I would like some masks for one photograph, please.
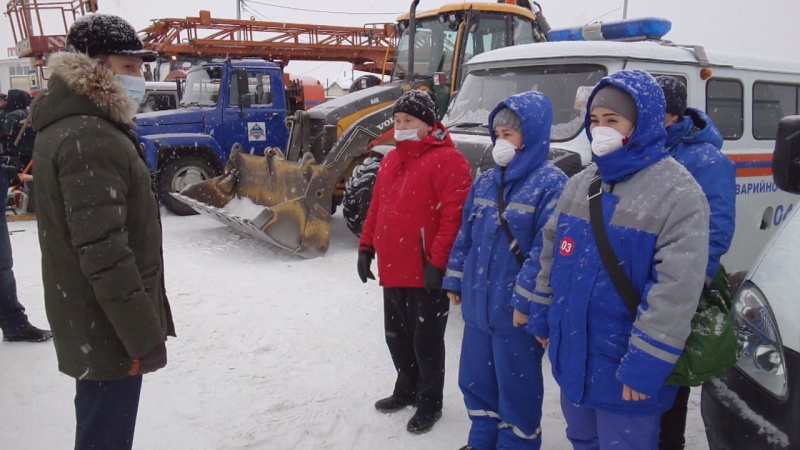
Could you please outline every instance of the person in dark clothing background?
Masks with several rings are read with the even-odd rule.
[[[444,380],[444,336],[450,303],[441,287],[448,257],[461,223],[461,213],[471,185],[471,174],[468,162],[455,148],[447,130],[436,119],[435,105],[428,93],[411,90],[402,95],[395,104],[394,111],[396,148],[383,158],[374,188],[372,200],[359,243],[358,273],[362,283],[374,278],[370,268],[372,260],[377,253],[380,283],[383,288],[385,337],[397,372],[397,377],[392,395],[375,403],[375,408],[384,413],[394,412],[415,404],[418,410],[407,424],[407,431],[417,434],[428,432],[441,416]]]
[[[29,115],[28,108],[31,102],[31,97],[27,92],[20,90],[10,90],[8,94],[8,100],[0,116],[0,146],[3,150],[3,155],[10,156],[17,158],[14,162],[19,164],[23,169],[32,159],[33,143],[35,134],[32,127],[25,126]]]
[[[666,101],[666,116],[667,140],[665,146],[670,155],[688,170],[700,186],[707,199],[711,213],[709,227],[709,253],[704,290],[708,289],[715,278],[727,281],[727,276],[719,261],[730,247],[735,228],[736,172],[734,163],[721,152],[723,137],[709,117],[701,110],[687,107],[687,88],[680,79],[670,76],[660,76],[656,78],[661,87]],[[689,386],[680,386],[673,407],[662,415],[659,442],[659,450],[680,450],[684,448],[686,420],[690,390]]]
[[[12,250],[7,221],[4,209],[0,223],[0,327],[3,333],[3,340],[9,342],[43,342],[49,340],[52,336],[50,331],[40,329],[30,324],[23,306],[18,299],[15,277],[13,271],[13,261]],[[27,108],[29,104],[29,97],[26,92],[19,90],[10,90],[0,113],[0,170],[0,191],[5,199],[6,194],[10,185],[17,184],[21,163],[16,156],[9,154],[9,146],[14,142],[4,124],[16,121],[18,116],[27,117]]]

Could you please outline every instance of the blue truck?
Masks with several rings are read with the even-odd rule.
[[[171,196],[169,192],[180,192],[184,187],[218,176],[222,171],[234,146],[238,144],[243,152],[254,155],[263,155],[268,148],[286,149],[289,133],[285,122],[288,114],[314,106],[323,100],[325,96],[306,96],[311,87],[296,81],[286,83],[281,67],[277,64],[260,60],[228,60],[208,63],[193,69],[188,73],[182,96],[181,107],[175,110],[138,114],[135,119],[140,142],[143,148],[147,165],[154,174],[154,181],[159,201],[175,214],[194,214],[192,209]],[[324,88],[315,86],[321,94]]]

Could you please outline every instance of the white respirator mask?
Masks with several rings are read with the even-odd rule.
[[[515,155],[517,150],[517,147],[509,141],[502,139],[498,139],[493,147],[492,154],[494,161],[500,166],[504,167],[508,166]]]
[[[404,141],[419,141],[420,139],[418,135],[419,129],[400,130],[394,129],[394,137],[395,141],[399,142]]]
[[[629,141],[629,137],[610,127],[596,126],[591,132],[591,133],[593,139],[591,145],[592,151],[595,156],[600,157],[610,154],[620,149]]]

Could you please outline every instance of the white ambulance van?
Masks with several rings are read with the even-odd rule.
[[[656,75],[679,76],[687,85],[689,106],[705,110],[725,138],[723,152],[736,164],[736,229],[731,248],[722,261],[730,274],[746,272],[775,231],[797,206],[799,197],[779,190],[772,180],[772,156],[779,120],[784,116],[800,114],[800,61],[779,60],[717,53],[695,46],[681,46],[661,39],[672,25],[664,19],[638,19],[549,32],[549,42],[503,48],[479,55],[469,61],[462,69],[463,82],[443,121],[462,153],[484,152],[480,167],[485,170],[493,166],[487,116],[495,106],[510,95],[532,90],[546,94],[553,104],[554,122],[551,134],[551,159],[572,158],[578,167],[591,163],[591,149],[583,128],[586,103],[593,87],[604,76],[626,69],[640,69]],[[620,40],[582,40],[587,38]]]

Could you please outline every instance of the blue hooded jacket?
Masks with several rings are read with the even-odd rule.
[[[653,89],[651,83],[653,77],[644,71],[626,71],[624,75],[615,74],[604,78],[599,82],[590,96],[587,105],[591,105],[597,92],[607,85],[611,85],[631,94],[635,101],[638,112],[636,127],[626,145],[613,153],[600,157],[594,157],[594,161],[597,165],[603,182],[607,184],[625,180],[634,174],[668,156],[664,146],[666,139],[666,131],[664,127],[666,104],[663,93],[658,85]],[[589,109],[585,118],[585,131],[590,142],[593,140],[590,130],[591,120],[591,113]]]
[[[552,217],[543,230],[540,266],[523,267],[518,278],[513,300],[530,302],[528,333],[551,340],[548,349],[554,376],[566,398],[575,403],[599,409],[630,414],[655,414],[667,410],[673,403],[677,387],[664,385],[683,349],[703,286],[708,247],[708,206],[702,191],[689,172],[665,152],[665,101],[660,86],[644,71],[621,71],[603,79],[590,97],[589,108],[597,91],[610,83],[631,94],[638,109],[637,126],[627,144],[617,151],[596,159],[596,163],[570,179]],[[600,258],[589,218],[588,186],[598,173],[603,181],[602,204],[606,233],[621,266],[641,298],[634,320],[613,284]],[[622,399],[623,385],[646,395],[648,399],[635,402]]]
[[[709,259],[706,271],[706,283],[710,282],[719,270],[721,257],[729,250],[735,229],[736,177],[735,164],[721,152],[723,138],[717,128],[705,113],[693,108],[688,108],[682,120],[669,128],[666,144],[667,151],[689,171],[701,187],[707,198],[711,210]]]
[[[445,290],[462,293],[462,314],[467,324],[488,333],[509,332],[513,331],[512,316],[514,306],[527,315],[529,305],[527,301],[512,306],[512,289],[521,267],[510,249],[510,243],[499,222],[497,201],[500,185],[504,185],[505,218],[513,235],[523,254],[529,257],[526,263],[538,267],[541,248],[541,230],[551,215],[567,180],[563,172],[547,161],[550,143],[550,130],[552,122],[552,107],[548,98],[539,92],[529,92],[510,97],[498,106],[489,116],[489,129],[494,130],[494,116],[506,106],[520,116],[523,144],[506,169],[497,166],[481,175],[472,187],[464,209],[462,225],[450,254],[443,286]]]

